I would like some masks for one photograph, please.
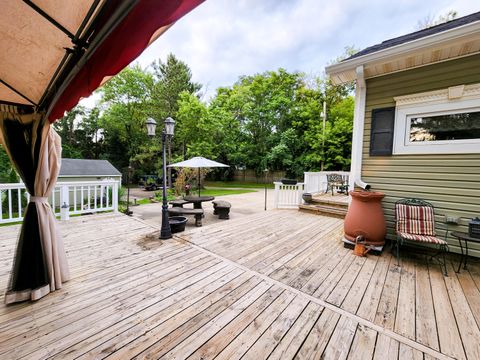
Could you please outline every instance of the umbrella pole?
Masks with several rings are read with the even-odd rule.
[[[200,198],[201,186],[201,169],[199,166],[198,171],[198,192]]]

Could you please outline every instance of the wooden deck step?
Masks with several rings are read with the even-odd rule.
[[[330,197],[332,196],[319,195],[321,196],[314,196],[311,202],[310,201],[310,205],[315,205],[328,206],[343,209],[348,209],[348,205],[349,205],[347,196],[336,196]]]
[[[347,213],[347,209],[345,208],[334,206],[327,205],[309,204],[301,204],[303,205],[299,205],[299,210],[301,211],[313,213],[320,215],[322,215],[340,218],[345,218],[345,217]]]
[[[323,193],[321,194],[315,194],[312,199],[308,204],[303,204],[299,206],[299,210],[301,211],[313,213],[315,214],[329,216],[344,219],[348,210],[349,201],[349,197],[341,194],[332,196],[328,193]]]

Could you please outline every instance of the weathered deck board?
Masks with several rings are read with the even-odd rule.
[[[197,229],[160,243],[156,238],[158,230],[138,220],[121,215],[109,214],[75,218],[61,226],[73,278],[62,289],[36,302],[0,307],[0,358],[81,358],[250,359],[334,358],[339,359],[427,359],[450,356],[472,359],[479,358],[480,280],[478,263],[474,261],[469,269],[457,275],[449,264],[449,278],[444,278],[437,265],[427,265],[422,256],[405,257],[400,268],[387,251],[379,257],[357,258],[341,244],[342,220],[291,211],[272,211]],[[0,228],[0,287],[6,287],[19,226]]]

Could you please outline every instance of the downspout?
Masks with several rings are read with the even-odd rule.
[[[356,82],[355,101],[352,144],[351,165],[351,174],[349,182],[349,188],[354,189],[355,185],[365,190],[369,190],[371,186],[363,181],[361,178],[363,147],[365,110],[366,98],[366,83],[364,77],[364,70],[363,65],[356,67]]]

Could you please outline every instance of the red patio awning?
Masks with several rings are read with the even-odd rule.
[[[147,47],[176,21],[205,0],[79,0],[68,2],[68,6],[57,0],[38,0],[32,1],[4,0],[0,17],[0,102],[21,105],[30,105],[46,111],[51,122],[63,116],[64,112],[75,106],[82,97],[87,97],[107,79],[119,72],[137,57]]]

